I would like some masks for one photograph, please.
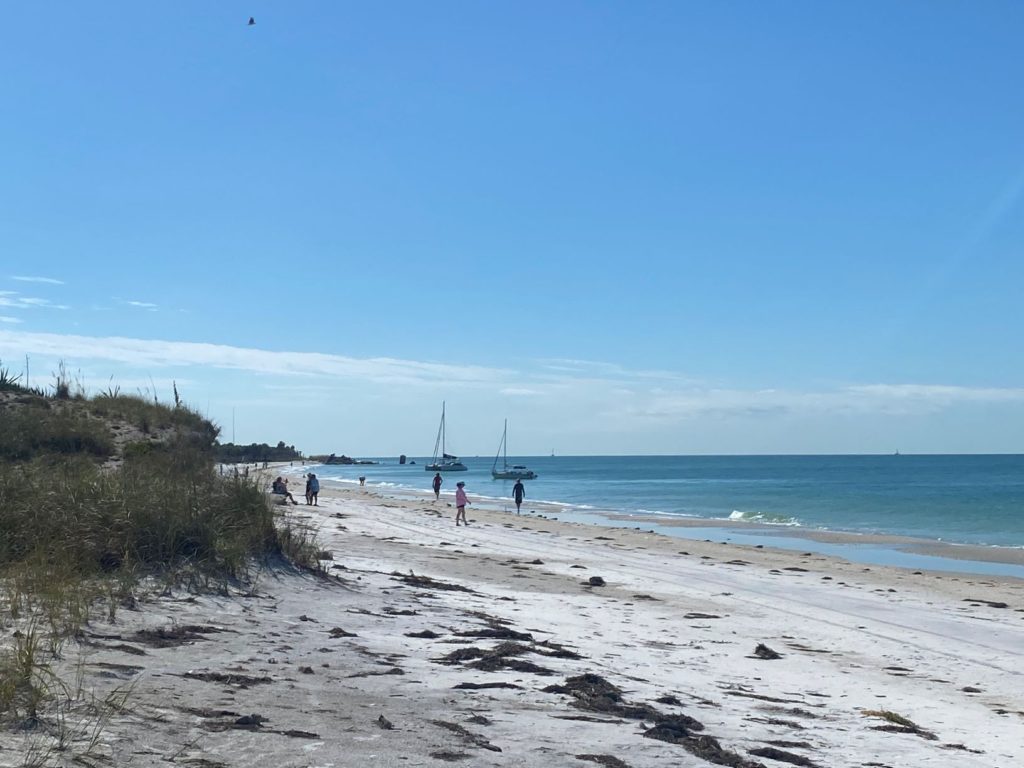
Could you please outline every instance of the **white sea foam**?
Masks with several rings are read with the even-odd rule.
[[[593,509],[593,507],[588,507],[585,505],[576,505],[569,503],[551,500],[542,499],[534,500],[536,504],[541,504],[564,508],[584,508]]]
[[[733,510],[727,519],[735,521],[754,522],[762,524],[795,527],[801,527],[802,523],[796,518],[790,516],[775,514],[768,514],[760,512]]]
[[[691,513],[679,512],[667,512],[663,510],[656,510],[640,508],[631,514],[647,515],[651,515],[674,518],[679,517],[691,519],[701,519],[702,516]]]

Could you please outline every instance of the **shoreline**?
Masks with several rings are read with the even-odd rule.
[[[955,574],[995,576],[1024,580],[1024,548],[952,542],[887,534],[841,531],[720,518],[699,518],[587,508],[563,502],[527,500],[523,506],[523,514],[567,520],[584,524],[617,529],[642,528],[687,541],[710,540],[753,548],[768,547],[782,551],[805,551],[867,565],[888,566],[912,571],[925,570]],[[346,490],[356,489],[411,501],[429,501],[433,499],[432,491],[371,482],[361,488],[357,481],[334,477],[320,477],[322,484]],[[474,494],[470,489],[470,498],[478,497],[477,507],[509,513],[512,499]],[[305,472],[314,470],[318,465],[281,468],[299,480]],[[441,491],[441,501],[454,499],[454,492]]]

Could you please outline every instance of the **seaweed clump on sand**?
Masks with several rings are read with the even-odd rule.
[[[682,723],[676,722],[676,717],[672,716],[658,723],[654,727],[643,732],[642,736],[681,746],[691,753],[713,764],[728,766],[732,768],[766,768],[762,763],[748,760],[737,753],[722,747],[716,738],[708,735],[695,735]]]
[[[392,572],[394,579],[412,587],[448,591],[456,591],[472,593],[472,590],[462,585],[439,581],[427,576],[418,575],[411,572],[408,574],[402,574],[398,572]]]
[[[531,647],[520,643],[510,642],[503,642],[489,650],[473,647],[458,649],[437,660],[441,664],[454,664],[472,660],[468,667],[484,671],[510,670],[546,676],[554,675],[553,671],[530,662],[514,658],[534,651]]]
[[[933,741],[938,739],[937,735],[923,728],[907,718],[889,710],[865,710],[861,714],[868,717],[876,717],[888,721],[889,725],[882,725],[872,726],[872,730],[886,731],[898,733],[907,733],[917,735],[924,739]]]
[[[620,689],[599,675],[587,673],[569,678],[561,685],[554,685],[544,688],[543,692],[565,694],[573,697],[572,706],[581,710],[640,720],[645,719],[656,720],[665,716],[649,705],[643,704],[637,705],[626,703]],[[694,719],[696,731],[704,727]]]
[[[688,715],[668,715],[646,704],[632,704],[625,700],[621,689],[599,675],[588,673],[568,678],[562,685],[554,685],[543,688],[544,692],[565,694],[573,697],[572,705],[579,709],[637,720],[652,720],[655,726],[643,731],[642,736],[681,746],[692,754],[716,765],[724,765],[733,768],[764,768],[762,763],[751,761],[736,753],[723,747],[714,737],[695,733],[704,729],[703,724]]]

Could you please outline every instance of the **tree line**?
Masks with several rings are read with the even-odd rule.
[[[302,458],[301,452],[297,451],[293,445],[286,445],[283,441],[279,441],[275,447],[265,443],[254,443],[247,445],[236,445],[232,443],[217,444],[215,448],[216,460],[221,463],[238,463],[272,461],[276,462],[297,460]]]

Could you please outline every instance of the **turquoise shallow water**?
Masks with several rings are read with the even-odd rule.
[[[518,457],[513,462],[526,464],[540,476],[526,483],[528,501],[546,501],[567,505],[567,513],[593,510],[674,515],[712,520],[731,519],[785,526],[895,535],[958,543],[1024,547],[1024,455],[894,455],[886,456],[710,456]],[[417,464],[400,466],[395,458],[381,458],[379,464],[367,466],[320,466],[316,471],[321,478],[352,482],[362,474],[370,484],[428,491],[432,474],[423,470],[426,459],[414,458]],[[470,498],[509,498],[512,483],[490,479],[491,458],[462,458],[469,471],[445,475],[444,491],[454,491],[455,481],[465,480]]]

